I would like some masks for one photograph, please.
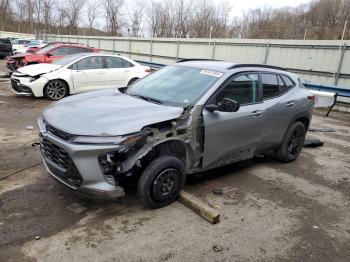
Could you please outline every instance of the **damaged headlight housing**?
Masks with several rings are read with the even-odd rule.
[[[29,81],[32,82],[40,78],[43,74],[38,74],[40,75],[32,76]]]

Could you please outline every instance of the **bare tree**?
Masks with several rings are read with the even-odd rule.
[[[135,37],[140,36],[141,30],[141,26],[143,18],[144,12],[143,0],[135,0],[133,3],[132,10],[128,10],[128,14],[130,22],[131,31],[131,35]]]
[[[92,33],[92,32],[94,28],[95,22],[98,16],[98,10],[99,6],[97,2],[93,1],[94,2],[89,2],[87,8],[88,10],[87,15],[89,26],[90,33]]]
[[[105,4],[106,22],[106,26],[107,30],[110,34],[115,36],[118,35],[120,27],[120,17],[119,17],[121,9],[123,2],[123,0],[105,0]]]
[[[81,10],[85,2],[84,0],[68,0],[67,5],[66,13],[67,15],[68,25],[69,33],[72,34],[76,34],[77,32],[78,23],[80,18]]]

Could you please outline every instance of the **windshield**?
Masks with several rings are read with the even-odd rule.
[[[150,100],[158,101],[161,103],[176,106],[185,107],[191,105],[223,75],[223,73],[204,69],[181,66],[177,66],[168,66],[140,80],[134,84],[128,89],[127,94],[147,98]]]
[[[54,44],[47,44],[47,45],[37,51],[36,54],[42,54],[47,52],[48,51],[49,51],[54,48]]]
[[[70,64],[72,62],[73,62],[79,58],[84,57],[82,56],[86,56],[86,54],[84,53],[80,53],[76,54],[68,55],[64,57],[53,62],[52,63],[52,64],[64,66]]]

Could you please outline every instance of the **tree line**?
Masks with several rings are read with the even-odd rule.
[[[120,0],[0,0],[0,30],[30,33],[41,32],[56,34],[81,34],[94,35],[172,37],[179,38],[263,38],[286,39],[341,39],[344,32],[344,38],[349,38],[350,26],[344,31],[346,21],[350,18],[350,0],[314,0],[294,8],[286,7],[275,9],[268,6],[244,11],[241,16],[231,17],[231,10],[240,6],[232,6],[229,1],[197,0],[130,0],[126,1]]]

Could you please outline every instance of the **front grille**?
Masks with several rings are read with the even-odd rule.
[[[41,148],[45,156],[52,161],[61,167],[65,169],[67,169],[72,162],[72,160],[68,153],[63,149],[49,141],[48,139],[44,138],[42,138],[41,143]]]
[[[53,135],[66,141],[69,141],[75,137],[75,135],[70,134],[60,130],[50,125],[46,122],[44,120],[45,129],[50,133]]]
[[[76,186],[80,186],[82,182],[82,178],[79,172],[69,154],[63,149],[50,141],[46,137],[41,137],[40,146],[41,151],[45,159],[50,161],[47,162],[49,168],[51,172],[63,179],[67,182]],[[58,168],[50,163],[53,163],[61,168]]]
[[[11,85],[13,89],[17,92],[21,93],[25,92],[23,93],[31,93],[31,89],[28,87],[21,84],[20,85],[20,81],[16,79],[11,79]]]

